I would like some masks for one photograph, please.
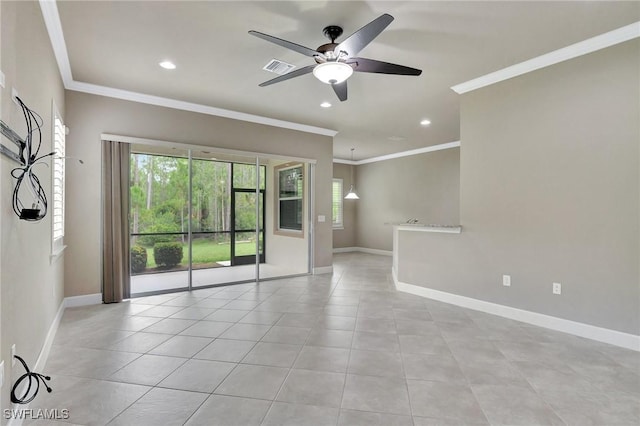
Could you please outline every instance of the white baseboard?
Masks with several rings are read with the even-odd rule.
[[[333,273],[333,266],[326,266],[328,267],[323,267],[313,268],[313,275],[324,274],[329,274]]]
[[[333,248],[333,253],[342,253],[353,252],[357,251],[357,248],[355,247],[343,247],[339,248]]]
[[[386,250],[375,249],[360,247],[345,247],[341,248],[334,248],[332,253],[337,253],[358,252],[370,254],[388,256],[392,256],[393,252]]]
[[[49,356],[54,339],[65,309],[69,307],[74,307],[98,304],[102,303],[102,293],[84,295],[64,298],[60,305],[56,314],[50,326],[41,350],[36,362],[31,370],[39,372],[42,371]],[[22,411],[24,412],[29,409],[29,404],[21,405],[13,403],[11,408],[13,412]],[[24,418],[12,418],[7,422],[7,426],[22,426]],[[21,394],[22,390],[17,392]],[[25,381],[25,386],[28,384]]]
[[[44,367],[48,358],[55,336],[64,312],[65,308],[65,300],[63,299],[54,318],[46,336],[44,343],[38,358],[35,365],[33,369],[35,371],[41,371]]]
[[[65,298],[63,303],[65,308],[72,307],[84,306],[98,304],[102,303],[102,293],[96,293],[92,294],[77,296],[69,297]]]
[[[640,336],[630,334],[573,321],[538,313],[480,300],[441,291],[405,283],[398,281],[396,271],[392,269],[392,275],[397,290],[462,307],[479,311],[550,329],[602,342],[640,352]]]
[[[32,371],[41,372],[45,366],[47,360],[58,328],[65,309],[65,305],[66,299],[63,299],[51,324],[48,331],[42,348],[35,364],[31,369]],[[22,405],[18,404],[11,404],[11,412],[25,411],[29,409],[29,404]],[[7,422],[7,426],[19,426],[23,424],[24,419],[18,417],[14,417]],[[27,386],[27,382],[24,382],[23,386],[17,392],[18,396],[22,394]]]

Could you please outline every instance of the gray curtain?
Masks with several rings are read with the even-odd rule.
[[[109,141],[102,141],[102,200],[103,208],[102,251],[103,255],[102,268],[102,276],[103,298],[104,303],[114,303],[130,297],[130,268],[128,216],[129,212],[129,168],[130,148],[129,144]]]

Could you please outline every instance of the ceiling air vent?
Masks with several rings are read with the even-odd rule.
[[[264,70],[278,74],[283,75],[295,68],[295,65],[289,64],[285,62],[280,61],[276,59],[272,59],[270,62],[263,67]]]

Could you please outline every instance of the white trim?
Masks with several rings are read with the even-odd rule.
[[[343,164],[348,165],[358,165],[359,161],[355,161],[342,159],[338,158],[333,158],[333,163]]]
[[[257,152],[236,150],[223,148],[207,145],[188,144],[163,140],[149,139],[130,136],[102,133],[101,136],[101,141],[113,141],[132,144],[171,147],[182,149],[190,149],[199,150],[203,149],[210,150],[214,149],[216,153],[232,155],[249,156],[256,156],[265,159],[270,159],[303,162],[312,164],[316,164],[317,160],[308,158],[284,156],[282,155],[261,153]]]
[[[68,88],[73,81],[72,73],[66,45],[56,2],[55,0],[39,0],[42,13],[52,46],[64,86]]]
[[[70,63],[56,1],[52,0],[40,0],[40,6],[64,86],[68,90],[81,92],[136,102],[233,119],[276,127],[334,137],[338,132],[334,130],[287,121],[204,105],[108,87],[73,80]]]
[[[64,311],[66,307],[65,304],[66,299],[63,299],[54,318],[46,336],[43,346],[35,365],[33,369],[35,371],[41,371],[44,367],[48,358],[56,333],[63,315]]]
[[[585,40],[548,53],[485,75],[451,87],[452,90],[459,94],[463,94],[487,86],[521,75],[568,60],[600,50],[632,39],[640,37],[640,21],[620,28]]]
[[[640,351],[640,336],[630,334],[542,314],[493,303],[419,286],[409,284],[398,281],[396,270],[392,268],[392,274],[396,289],[400,291],[447,303],[462,307],[479,311],[554,330],[594,340],[633,350]]]
[[[102,293],[77,296],[64,298],[60,304],[57,312],[50,326],[44,341],[43,345],[36,362],[31,371],[42,371],[47,361],[60,323],[63,315],[66,308],[73,307],[98,304],[102,303]],[[7,422],[7,426],[18,426],[22,425],[24,419],[20,418],[12,418]],[[21,410],[24,411],[29,409],[29,404],[22,405],[18,404],[12,404],[11,408],[12,412]],[[25,382],[23,386],[28,386]]]
[[[41,350],[35,364],[31,369],[33,371],[42,371],[48,359],[52,345],[65,309],[65,299],[63,299],[59,306],[58,310],[50,326],[46,336]],[[11,404],[11,411],[13,412],[22,410],[24,411],[29,409],[30,404],[20,405],[22,404]],[[7,422],[7,426],[19,426],[23,424],[24,419],[20,418],[12,418]],[[26,387],[28,383],[24,382],[22,388]],[[24,392],[20,391],[17,393],[21,394]]]
[[[102,303],[102,293],[96,293],[94,294],[82,295],[78,296],[74,296],[65,298],[64,301],[65,308],[82,306],[93,305]]]
[[[393,224],[395,230],[400,231],[420,232],[443,233],[451,233],[460,234],[462,230],[462,226],[439,226],[420,224]]]
[[[68,246],[64,245],[60,247],[59,247],[52,252],[50,256],[50,264],[57,262],[57,261],[62,255],[67,247]]]
[[[377,255],[388,256],[392,256],[392,251],[377,249],[368,248],[360,247],[344,247],[340,248],[334,248],[332,253],[339,253],[358,252]]]
[[[333,273],[333,266],[328,266],[324,267],[321,267],[313,268],[313,275],[324,274],[329,274]]]
[[[353,165],[360,165],[393,159],[416,155],[448,149],[460,147],[460,141],[456,141],[452,142],[446,143],[421,148],[400,152],[361,160],[353,161],[336,158],[332,159],[334,163]]]
[[[355,252],[359,251],[357,247],[341,247],[339,248],[333,248],[333,253],[342,253]]]
[[[72,81],[66,89],[70,90],[113,98],[146,104],[187,111],[265,125],[299,131],[307,133],[317,134],[334,137],[338,132],[334,130],[287,121],[225,109],[183,101],[103,86],[82,82]]]

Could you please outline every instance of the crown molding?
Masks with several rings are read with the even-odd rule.
[[[346,160],[337,158],[333,158],[333,163],[336,163],[350,165],[358,165],[359,163],[358,161]]]
[[[61,24],[56,1],[54,0],[39,0],[40,5],[44,20],[61,76],[65,89],[73,81],[70,63]]]
[[[232,119],[299,131],[303,132],[323,135],[332,137],[336,135],[338,131],[298,123],[281,120],[219,108],[167,98],[119,89],[98,85],[76,81],[72,81],[67,88],[68,90],[91,94],[146,104],[176,109]]]
[[[382,161],[416,155],[448,149],[460,147],[460,141],[457,141],[436,145],[390,154],[356,161],[334,158],[333,161],[335,163],[351,165],[362,165]]]
[[[42,13],[65,89],[80,92],[153,105],[249,122],[326,136],[334,137],[338,132],[334,130],[256,115],[199,104],[119,89],[83,82],[75,81],[72,76],[71,68],[56,1],[52,0],[39,0]]]
[[[568,60],[600,50],[632,39],[640,37],[640,21],[620,28],[585,40],[551,52],[505,68],[468,81],[451,87],[452,90],[459,94],[463,94],[484,87],[521,75]]]

